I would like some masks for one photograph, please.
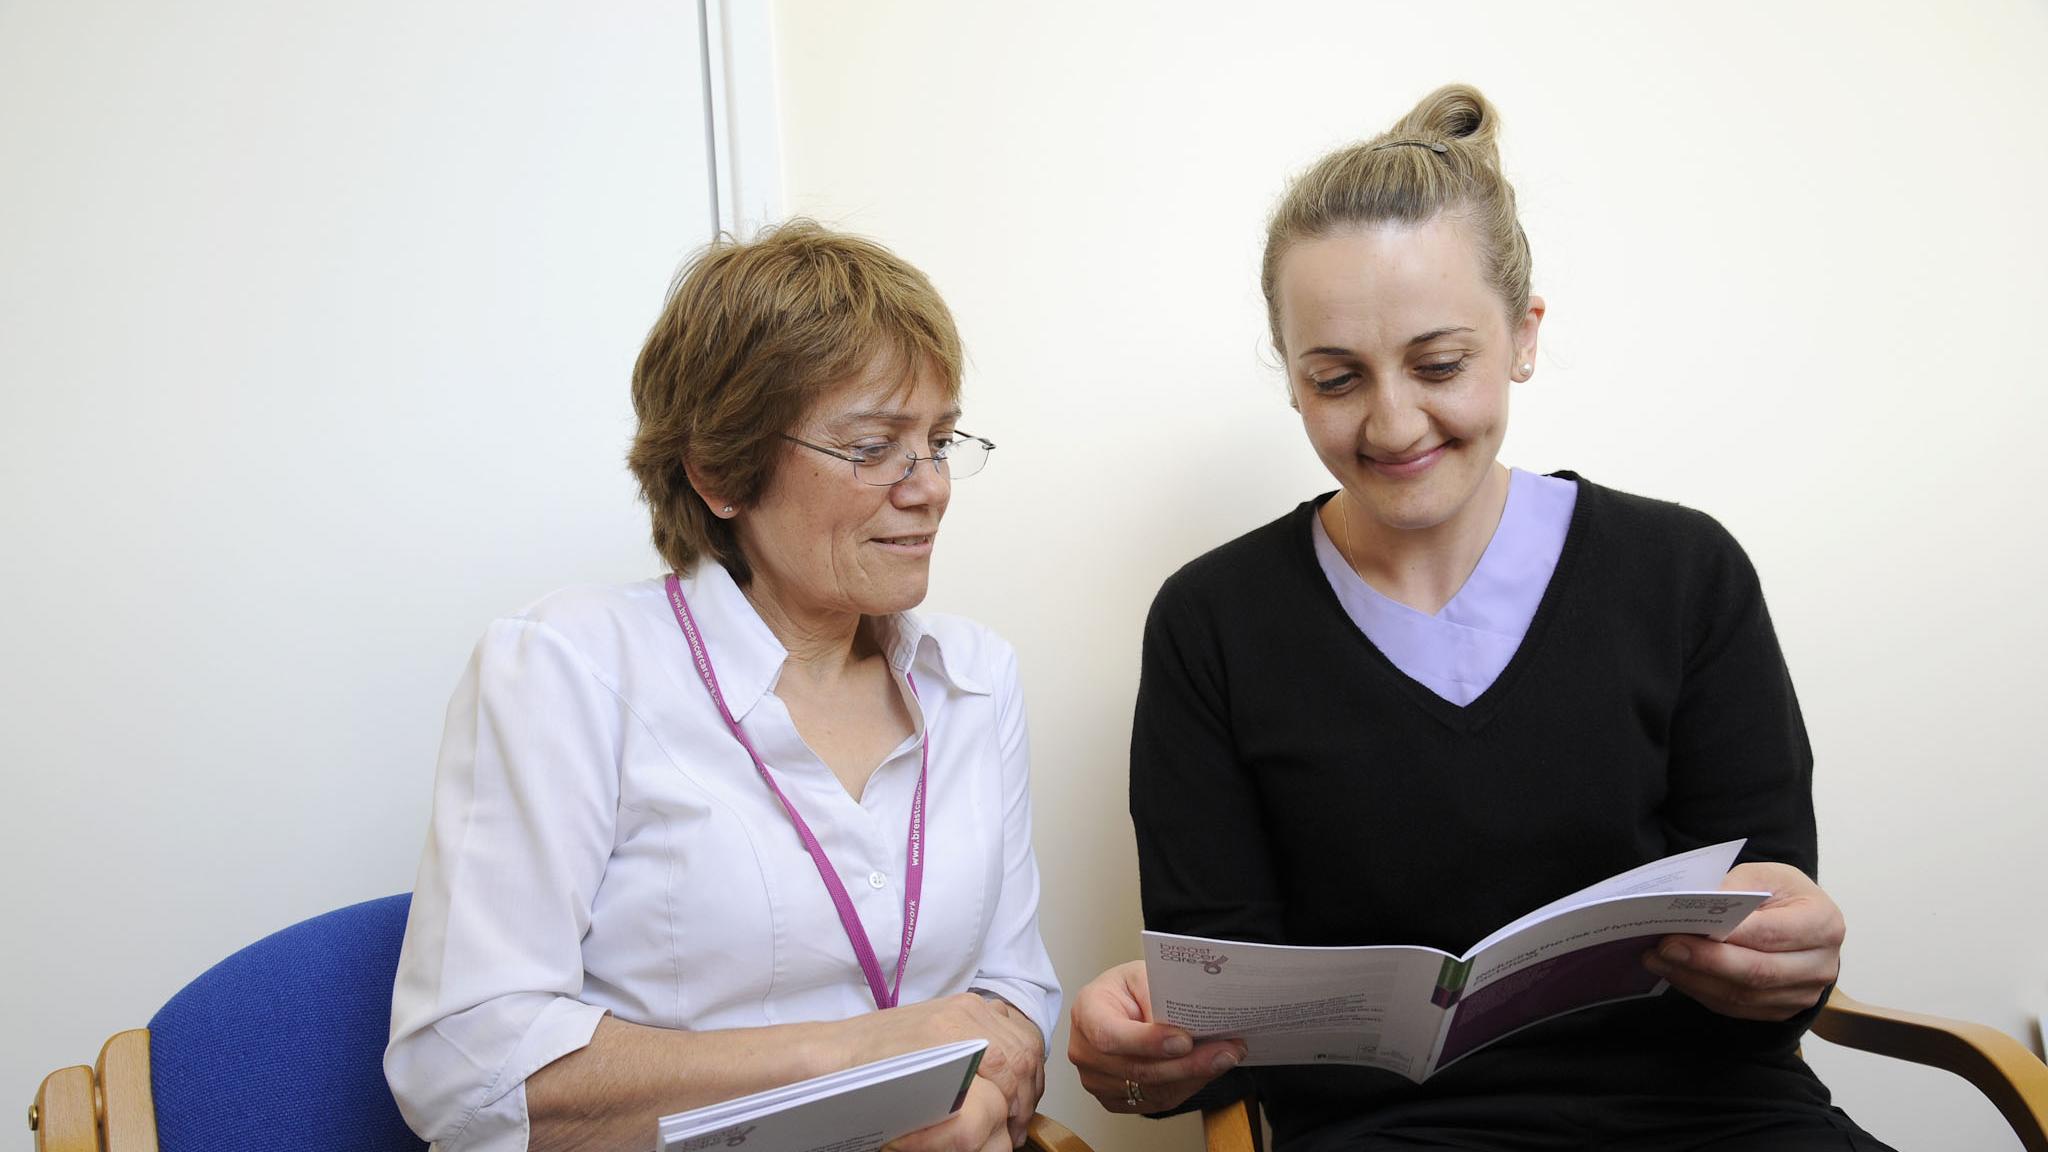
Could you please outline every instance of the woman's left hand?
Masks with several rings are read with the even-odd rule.
[[[1798,869],[1781,863],[1751,862],[1731,868],[1721,887],[1726,890],[1768,891],[1773,895],[1721,943],[1690,935],[1669,935],[1643,957],[1645,966],[1716,1013],[1743,1019],[1783,1021],[1813,1006],[1839,974],[1839,956],[1846,929],[1839,907],[1817,884]]]
[[[898,1138],[885,1147],[884,1152],[1008,1152],[1022,1143],[1021,1137],[1013,1142],[1008,1121],[1008,1108],[1004,1092],[991,1081],[978,1075],[972,1081],[961,1107],[945,1120]]]
[[[838,1061],[841,1066],[857,1065],[943,1043],[978,1038],[988,1042],[979,1066],[978,1079],[988,1080],[1006,1101],[1009,1128],[1020,1145],[1044,1087],[1044,1039],[1030,1018],[1001,998],[967,992],[851,1017],[830,1026],[851,1039]]]

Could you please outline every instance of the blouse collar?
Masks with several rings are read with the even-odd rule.
[[[789,655],[725,567],[713,559],[701,559],[690,572],[679,574],[679,581],[718,676],[720,690],[736,718],[742,718],[774,687]],[[962,692],[987,696],[993,689],[968,666],[960,645],[946,646],[918,613],[909,611],[875,618],[877,638],[893,671],[899,676],[913,671],[929,684],[933,677]]]

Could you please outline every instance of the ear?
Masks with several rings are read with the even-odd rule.
[[[1546,313],[1546,304],[1542,297],[1531,295],[1527,308],[1515,326],[1514,339],[1514,362],[1511,372],[1513,379],[1519,381],[1528,379],[1533,373],[1538,347],[1538,335],[1541,323]]]
[[[714,516],[723,519],[732,519],[737,513],[737,504],[723,495],[701,472],[694,464],[686,464],[685,468],[691,487],[704,502]]]

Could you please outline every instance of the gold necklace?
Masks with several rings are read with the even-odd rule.
[[[1362,581],[1366,581],[1362,573],[1358,570],[1353,556],[1349,538],[1348,489],[1341,489],[1337,499],[1346,501],[1340,511],[1339,523],[1342,540],[1342,553],[1348,568]]]

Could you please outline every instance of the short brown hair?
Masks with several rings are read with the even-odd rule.
[[[1489,280],[1514,323],[1529,306],[1532,261],[1528,243],[1517,216],[1515,193],[1501,171],[1498,147],[1499,115],[1476,87],[1452,83],[1429,94],[1387,132],[1327,154],[1292,184],[1269,222],[1261,279],[1275,348],[1285,357],[1279,316],[1278,277],[1282,257],[1295,243],[1324,236],[1342,228],[1392,223],[1421,224],[1446,211],[1457,213],[1471,230]]]
[[[960,340],[949,310],[924,274],[874,241],[829,230],[814,221],[796,218],[744,242],[724,235],[693,257],[679,272],[633,369],[632,400],[639,425],[627,459],[651,513],[653,543],[669,566],[682,573],[707,554],[724,565],[744,585],[752,576],[731,521],[715,516],[689,484],[689,467],[736,505],[751,504],[766,490],[785,445],[781,440],[820,396],[878,366],[903,369],[906,380],[922,366],[941,378],[949,404],[958,402],[962,365]]]

